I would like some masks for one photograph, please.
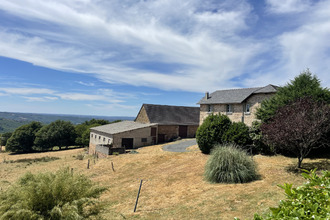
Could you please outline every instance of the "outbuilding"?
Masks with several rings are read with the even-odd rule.
[[[141,123],[132,121],[121,121],[123,122],[114,123],[91,128],[90,131],[90,135],[89,154],[94,154],[97,152],[105,154],[111,154],[111,151],[115,151],[121,149],[130,149],[137,148],[143,146],[155,144],[157,140],[157,124],[150,123],[146,124]]]
[[[143,104],[135,120],[133,121],[124,121],[116,123],[90,128],[90,135],[89,154],[109,155],[115,152],[123,152],[127,149],[133,149],[143,146],[156,144],[173,140],[179,137],[182,138],[190,138],[195,137],[197,129],[199,125],[199,107],[172,106],[166,105],[161,105]]]

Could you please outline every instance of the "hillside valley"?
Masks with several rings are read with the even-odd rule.
[[[55,114],[47,114],[27,113],[5,112],[0,112],[0,133],[12,132],[17,128],[22,125],[30,123],[32,121],[36,121],[40,122],[44,124],[48,124],[54,121],[58,120],[71,121],[74,125],[82,123],[85,121],[93,119],[102,119],[111,121],[120,120],[134,120],[134,117],[120,116],[104,116],[82,115],[77,115]]]

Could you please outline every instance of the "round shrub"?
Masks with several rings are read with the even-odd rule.
[[[249,127],[245,124],[242,122],[233,122],[232,124],[226,132],[223,137],[223,142],[228,143],[233,143],[240,146],[246,146],[252,144],[252,141],[249,134]]]
[[[210,157],[207,161],[204,174],[207,181],[214,183],[244,183],[253,181],[258,179],[258,175],[256,169],[256,165],[252,158],[243,150],[230,145],[223,146],[219,145],[214,148],[211,153]]]
[[[83,175],[73,174],[67,168],[54,173],[44,173],[34,174],[28,173],[19,179],[18,182],[10,187],[4,192],[0,194],[0,219],[52,219],[56,220],[63,219],[84,219],[98,215],[102,207],[101,203],[96,200],[105,189],[97,186],[89,179]]]
[[[213,146],[217,144],[223,144],[223,136],[229,128],[231,126],[231,122],[227,115],[216,114],[218,115],[211,114],[206,118],[201,126],[197,129],[196,136],[196,140],[201,151],[205,154],[209,154]]]

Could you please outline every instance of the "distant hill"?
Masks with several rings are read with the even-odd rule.
[[[111,121],[120,120],[134,120],[134,117],[118,116],[98,116],[76,115],[54,114],[47,114],[25,113],[4,112],[0,112],[0,133],[11,132],[20,126],[26,124],[30,123],[32,121],[38,121],[44,124],[48,124],[54,121],[58,120],[62,120],[69,121],[76,125],[84,122],[85,121],[93,119],[93,118],[98,119],[103,119]]]

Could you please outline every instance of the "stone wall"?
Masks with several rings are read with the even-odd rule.
[[[158,128],[158,134],[163,135],[165,135],[165,139],[164,141],[166,142],[174,139],[178,137],[179,131],[179,126],[177,125],[159,125]]]
[[[89,148],[88,152],[90,155],[95,154],[96,150],[96,145],[90,142],[89,144]]]
[[[150,123],[150,121],[148,117],[145,109],[144,106],[143,106],[140,111],[138,115],[137,116],[135,121],[138,122],[143,123],[147,124],[145,123]]]
[[[194,138],[196,136],[196,132],[199,126],[197,125],[190,125],[188,126],[188,130],[187,137],[190,138]]]
[[[244,122],[249,126],[251,126],[253,121],[257,120],[255,115],[258,107],[260,107],[262,101],[269,98],[275,94],[254,94],[246,100],[246,103],[250,104],[250,113],[249,115],[245,114],[244,118]]]
[[[151,127],[145,127],[147,128],[142,128],[117,134],[114,135],[113,144],[113,148],[118,148],[122,147],[122,138],[133,138],[133,147],[136,148],[143,146],[145,146],[155,144],[153,141],[153,137],[151,135]],[[146,142],[143,142],[142,139],[146,139]],[[157,129],[157,125],[152,127],[156,127]],[[157,142],[157,138],[156,136],[156,140]]]

